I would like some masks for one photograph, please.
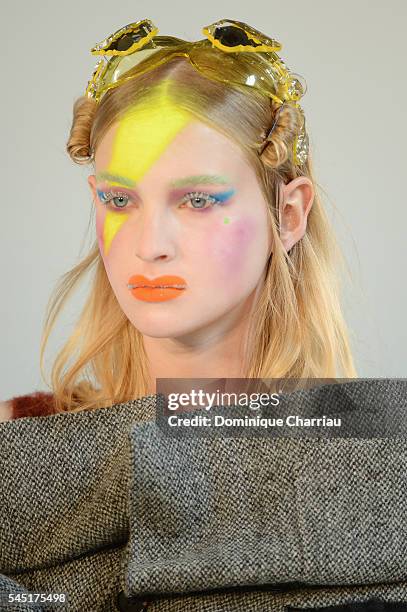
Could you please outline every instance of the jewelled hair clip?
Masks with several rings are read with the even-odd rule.
[[[224,19],[203,28],[204,40],[192,42],[168,36],[157,36],[158,29],[148,18],[124,26],[91,48],[91,54],[102,56],[96,65],[87,86],[85,94],[98,103],[106,92],[136,75],[133,69],[140,64],[140,74],[152,69],[156,66],[154,55],[160,58],[156,61],[160,64],[178,56],[186,57],[194,68],[211,79],[237,86],[252,87],[271,98],[281,107],[286,103],[292,103],[301,112],[302,124],[293,145],[293,160],[296,165],[301,165],[308,159],[309,141],[305,126],[305,116],[298,102],[306,92],[306,84],[302,77],[291,72],[276,52],[282,48],[281,43],[246,24],[235,20]],[[202,50],[214,49],[214,64],[210,66],[202,58]],[[234,57],[247,53],[246,61],[236,66]],[[267,137],[269,137],[275,127],[274,123]],[[220,51],[225,52],[227,56],[221,54],[215,55]],[[215,68],[217,61],[219,65],[218,73]],[[147,67],[143,62],[148,59]]]

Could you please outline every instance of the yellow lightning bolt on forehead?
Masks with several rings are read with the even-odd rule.
[[[163,83],[149,98],[129,109],[119,120],[113,141],[111,158],[107,170],[109,174],[127,177],[135,183],[141,180],[154,163],[161,155],[175,137],[193,118],[191,114],[175,105],[166,94],[166,83]],[[118,213],[108,208],[106,214],[103,232],[105,255],[109,250],[113,239],[122,225],[128,219],[129,214]],[[112,182],[113,185],[120,185],[120,182]]]

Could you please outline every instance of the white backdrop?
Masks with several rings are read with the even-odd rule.
[[[203,2],[156,0],[121,0],[120,4],[105,0],[13,2],[2,0],[0,16],[3,24],[1,91],[1,170],[2,192],[1,251],[2,270],[0,399],[45,388],[39,373],[39,344],[46,303],[57,279],[79,260],[93,239],[93,227],[88,228],[92,200],[86,180],[91,168],[75,166],[65,152],[74,100],[83,93],[96,61],[89,51],[94,44],[123,25],[149,16],[163,33],[194,40],[201,37],[201,27],[223,17],[244,21],[283,42],[281,57],[293,71],[304,75],[309,89],[301,103],[306,115],[319,184],[326,195],[325,201],[347,260],[352,279],[346,280],[345,312],[352,334],[357,369],[360,377],[404,377],[407,369],[406,296],[407,213],[404,183],[407,139],[405,45],[406,2],[402,0],[341,0],[258,2],[220,0]],[[46,360],[50,364],[78,314],[86,291],[86,286],[71,300],[52,337]]]

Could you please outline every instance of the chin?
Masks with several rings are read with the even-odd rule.
[[[133,312],[133,316],[129,320],[142,335],[153,338],[168,338],[188,342],[188,338],[192,340],[192,335],[197,333],[204,332],[210,322],[206,320],[191,320],[187,322],[183,318],[176,315],[171,316],[167,313],[163,313],[163,317],[155,316],[145,316],[141,318],[135,317]]]
[[[133,311],[132,316],[127,316],[132,324],[142,335],[154,338],[175,338],[193,332],[200,325],[194,324],[186,325],[182,318],[176,315],[169,315],[169,313],[150,313],[136,318]]]
[[[160,328],[157,326],[154,328],[143,326],[140,328],[139,326],[135,326],[142,335],[146,337],[155,338],[177,339],[181,339],[195,331],[194,329],[189,330],[181,329],[175,329],[167,325]]]

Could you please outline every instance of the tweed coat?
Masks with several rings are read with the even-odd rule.
[[[88,411],[19,418],[0,424],[0,610],[56,610],[102,612],[145,609],[149,612],[238,612],[250,610],[285,612],[304,610],[407,610],[407,453],[406,434],[407,382],[399,379],[370,379],[335,385],[324,385],[286,395],[284,409],[291,413],[321,414],[330,410],[350,420],[354,429],[338,435],[208,435],[170,436],[156,419],[157,395]],[[66,602],[53,606],[47,601],[6,603],[9,596],[66,593]]]

